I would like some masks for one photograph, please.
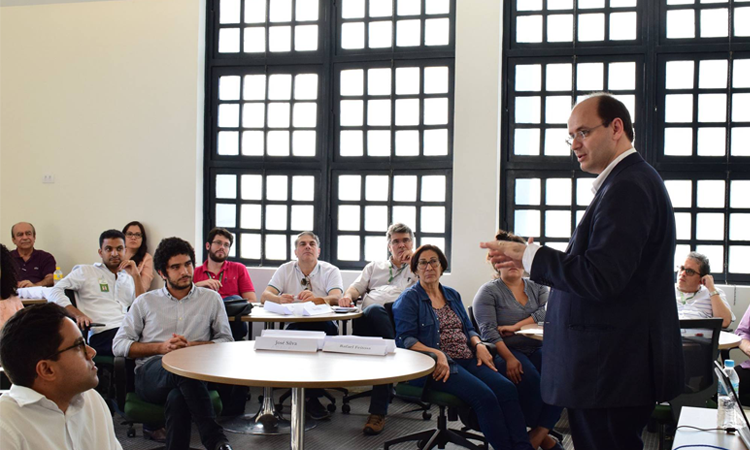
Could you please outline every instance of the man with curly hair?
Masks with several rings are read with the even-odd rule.
[[[232,341],[226,313],[222,300],[218,293],[212,290],[195,286],[193,282],[195,255],[193,247],[181,238],[172,237],[162,240],[154,254],[155,269],[165,282],[164,288],[146,293],[134,302],[113,342],[113,351],[116,356],[125,356],[136,359],[135,381],[136,393],[146,401],[165,405],[167,449],[183,449],[189,447],[192,421],[196,422],[202,443],[209,450],[232,450],[221,426],[217,424],[206,383],[173,374],[162,367],[161,360],[164,354],[184,347]]]

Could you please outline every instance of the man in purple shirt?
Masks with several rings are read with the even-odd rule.
[[[18,270],[18,287],[22,288],[36,286],[41,286],[48,287],[53,285],[53,274],[56,268],[56,262],[53,256],[49,253],[34,248],[36,233],[35,229],[31,223],[21,222],[14,225],[11,230],[12,240],[16,247],[11,253]]]

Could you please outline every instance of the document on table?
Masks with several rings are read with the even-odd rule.
[[[271,312],[283,315],[308,316],[312,316],[330,313],[333,311],[328,304],[323,304],[317,305],[312,302],[292,303],[281,304],[269,301],[264,303],[264,309]]]

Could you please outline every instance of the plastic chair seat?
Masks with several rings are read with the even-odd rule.
[[[165,410],[164,405],[159,405],[147,402],[143,400],[134,392],[130,392],[126,394],[126,399],[124,407],[124,413],[127,418],[138,423],[147,423],[156,424],[164,422],[165,414]],[[209,394],[214,410],[218,417],[222,410],[222,404],[218,392],[211,390]]]

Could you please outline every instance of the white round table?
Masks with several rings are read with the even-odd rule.
[[[388,384],[417,378],[430,374],[434,369],[434,360],[427,355],[403,349],[397,349],[395,353],[384,356],[361,355],[321,352],[310,353],[256,350],[254,341],[240,341],[183,348],[166,354],[162,359],[164,369],[181,376],[211,382],[251,386],[292,388],[291,450],[303,450],[305,425],[304,398],[305,388],[322,388]]]
[[[291,424],[276,411],[273,402],[273,389],[269,386],[263,386],[263,402],[257,414],[247,414],[221,421],[227,431],[237,433],[259,435],[275,435],[291,433]],[[240,316],[242,322],[264,322],[266,330],[274,327],[276,323],[338,321],[343,322],[358,318],[364,314],[360,311],[344,313],[332,313],[308,316],[283,315],[265,310],[260,304],[256,304],[249,315]],[[305,426],[308,430],[315,427],[315,421],[311,421]],[[234,321],[234,317],[229,317],[229,321]]]

